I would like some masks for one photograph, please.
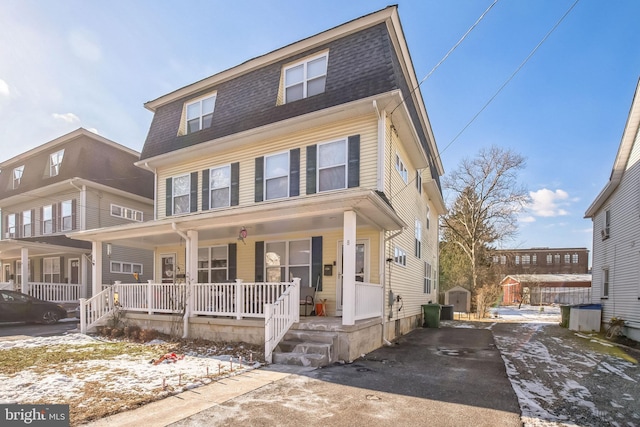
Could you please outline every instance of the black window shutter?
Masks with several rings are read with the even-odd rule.
[[[61,256],[60,259],[59,264],[60,262],[60,276],[59,283],[67,283],[67,281],[65,281],[65,267],[64,256]]]
[[[300,148],[290,150],[290,181],[289,179],[290,186],[289,193],[290,197],[299,196],[300,176]]]
[[[71,229],[73,230],[77,229],[76,225],[77,211],[77,201],[76,199],[72,199],[72,220]]]
[[[44,262],[44,258],[41,258],[40,261],[40,269],[41,275],[40,280],[44,282],[45,281]],[[23,281],[26,279],[23,277],[22,276],[23,283],[28,283]]]
[[[166,192],[165,196],[166,202],[166,216],[170,216],[173,214],[172,209],[172,185],[173,179],[171,178],[167,178],[166,181]]]
[[[306,161],[307,165],[306,174],[306,194],[316,194],[316,155],[317,145],[311,145],[307,146]]]
[[[32,209],[31,212],[31,236],[34,237],[35,235],[35,209]]]
[[[55,233],[60,230],[59,229],[59,223],[60,223],[59,219],[58,214],[61,209],[59,209],[59,204],[55,203],[53,204],[52,205],[52,232]]]
[[[358,187],[360,185],[359,180],[360,169],[359,165],[360,155],[360,135],[355,135],[348,138],[348,188]]]
[[[43,235],[45,230],[44,219],[44,206],[40,207],[40,221],[41,225],[39,233],[42,235]]]
[[[235,206],[239,205],[239,162],[231,163],[231,185],[230,192],[231,190],[230,201],[230,205]]]
[[[22,215],[17,213],[14,215],[15,221],[15,236],[16,238],[23,237],[22,222]]]
[[[206,169],[202,171],[202,210],[204,211],[210,209],[209,200],[209,192],[210,176],[209,178],[210,170]]]
[[[255,241],[255,282],[264,282],[264,272],[265,252],[264,254],[265,246],[264,241]]]
[[[312,273],[311,278],[311,282],[312,286],[317,286],[317,291],[322,291],[322,279],[323,267],[322,263],[323,259],[323,239],[321,235],[316,237],[312,237],[312,246],[311,250],[312,264],[311,269]]]
[[[264,199],[264,157],[259,157],[255,159],[255,202],[262,202]]]
[[[229,281],[234,281],[237,277],[237,243],[229,243],[228,246],[228,277]]]
[[[198,193],[197,189],[198,177],[198,172],[192,172],[190,178],[191,178],[190,187],[190,212],[197,212],[198,200]]]

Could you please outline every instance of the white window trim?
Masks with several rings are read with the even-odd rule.
[[[349,146],[347,138],[342,138],[331,141],[320,143],[317,146],[316,162],[317,166],[316,181],[316,187],[318,190],[318,192],[324,192],[340,190],[348,188],[348,172],[349,156],[348,152]],[[326,145],[330,144],[343,141],[345,150],[345,162],[342,164],[336,164],[326,167],[320,167],[320,147]],[[321,170],[333,168],[341,166],[344,165],[344,181],[345,185],[341,188],[336,188],[328,190],[320,190],[320,172]]]
[[[142,211],[111,203],[110,206],[110,215],[117,218],[121,218],[129,220],[136,222],[143,222],[144,214]],[[115,208],[120,208],[120,215],[115,214],[113,210]],[[139,215],[140,219],[136,219]]]
[[[45,205],[47,206],[43,206],[42,212],[43,216],[41,221],[42,223],[42,229],[41,231],[43,235],[53,234],[55,230],[54,231],[53,224],[53,205]],[[46,226],[49,221],[51,225],[51,231],[47,232],[46,230]],[[47,216],[46,213],[48,207],[50,214],[50,216],[47,220]]]
[[[398,172],[400,176],[405,183],[406,185],[408,182],[408,170],[402,158],[398,152],[396,152],[396,155],[395,168]]]
[[[207,267],[202,267],[198,266],[197,270],[198,274],[203,271],[206,271],[209,278],[208,283],[215,283],[211,281],[211,273],[213,270],[218,271],[225,271],[225,280],[229,280],[229,254],[228,245],[212,245],[214,246],[199,247],[198,250],[207,249],[208,253],[207,258]],[[226,267],[212,267],[211,262],[211,252],[213,248],[225,248],[225,255]]]
[[[13,173],[13,189],[17,189],[21,183],[21,179],[23,175],[24,171],[24,165],[14,168]]]
[[[290,174],[291,164],[290,151],[281,151],[283,152],[275,153],[264,156],[264,161],[263,165],[264,175],[263,196],[263,200],[277,200],[286,198],[290,197]],[[267,159],[273,157],[277,156],[287,154],[287,166],[285,175],[267,177]],[[286,187],[287,191],[286,196],[271,198],[267,198],[267,183],[269,180],[283,178],[281,177],[287,176],[287,183]]]
[[[61,220],[60,229],[62,231],[68,231],[73,229],[73,204],[72,200],[66,200],[60,203],[60,222]],[[64,216],[63,210],[63,206],[68,203],[69,209],[69,215]],[[71,225],[69,228],[65,228],[65,218],[70,218],[70,221]]]
[[[139,275],[143,275],[143,264],[139,263],[128,262],[114,261],[110,261],[110,273],[119,274],[133,275],[134,271],[134,266],[138,266],[140,270]],[[126,265],[130,266],[131,270],[130,272],[124,272],[123,270],[123,266],[124,266]],[[120,269],[120,271],[114,271],[113,267],[115,266],[113,265],[118,265]]]
[[[60,258],[58,257],[48,257],[43,259],[43,269],[42,274],[43,282],[48,283],[62,283],[61,271]],[[58,281],[54,281],[56,275],[58,275]],[[55,263],[57,260],[57,273],[55,267]]]
[[[313,80],[320,78],[324,76],[326,86],[326,79],[328,71],[328,51],[320,54],[298,61],[283,68],[283,95],[284,103],[294,102],[300,99],[298,99],[291,101],[287,100],[287,88],[300,84],[300,82],[296,82],[295,84],[287,84],[286,76],[288,70],[299,66],[303,64],[303,76],[302,80],[303,90],[303,94],[301,99],[306,99],[308,96],[308,92],[307,88],[309,80],[310,80],[307,75],[307,69],[308,63],[323,57],[326,57],[326,66],[324,74],[313,77]]]
[[[16,235],[17,229],[16,231],[17,221],[17,214],[13,213],[7,215],[7,231],[5,237],[6,238],[13,238],[17,237]]]
[[[427,294],[431,294],[433,290],[432,270],[433,270],[432,266],[429,262],[425,261],[424,266],[424,274],[423,293]]]
[[[290,240],[282,240],[266,241],[264,246],[265,250],[265,258],[263,276],[266,281],[267,275],[267,268],[274,268],[277,266],[268,266],[266,260],[267,248],[269,244],[285,243],[285,260],[283,264],[281,260],[280,268],[285,267],[285,275],[284,282],[288,282],[286,275],[290,275],[290,267],[308,267],[308,275],[310,282],[312,279],[311,275],[312,273],[311,269],[313,261],[311,252],[312,248],[312,243],[311,239],[292,239]],[[309,246],[309,264],[290,264],[290,244],[294,242],[301,242],[303,241],[308,242]]]
[[[406,267],[407,263],[406,258],[406,251],[398,246],[394,246],[394,263],[401,266]]]
[[[49,177],[57,176],[59,174],[62,161],[64,157],[64,148],[50,155],[49,170]]]
[[[602,280],[601,297],[603,298],[607,298],[609,297],[610,289],[610,271],[608,267],[604,267],[603,269],[602,267]]]
[[[225,165],[209,168],[209,204],[208,209],[218,209],[228,207],[230,207],[231,203],[231,164]],[[229,171],[229,185],[222,187],[215,187],[214,189],[212,182],[213,176],[212,172],[218,169],[222,169],[226,167]],[[227,204],[224,206],[212,207],[212,199],[211,194],[213,190],[225,189],[226,188],[228,189],[228,193]]]
[[[422,223],[419,219],[415,219],[415,229],[414,233],[415,241],[415,255],[417,258],[421,258],[422,252]]]
[[[172,183],[171,194],[172,192],[171,201],[171,211],[173,215],[178,215],[185,214],[189,213],[191,204],[191,174],[189,173],[184,174],[172,177]],[[175,198],[184,196],[186,195],[188,198],[188,208],[186,212],[182,212],[178,214],[176,213],[175,204]],[[189,183],[189,187],[185,194],[181,194],[176,195],[176,190],[175,179],[183,178],[186,177]]]
[[[188,134],[198,132],[204,129],[203,124],[202,103],[205,101],[213,98],[213,110],[210,114],[214,114],[217,98],[217,92],[216,92],[191,101],[185,104],[184,109],[184,115],[185,119],[184,124],[184,135]],[[198,103],[200,106],[200,113],[198,117],[198,130],[193,132],[189,132],[189,124],[188,112],[189,106],[193,105]]]
[[[33,237],[31,232],[31,227],[34,219],[31,214],[33,212],[30,210],[26,210],[22,212],[22,236],[25,237]],[[25,222],[25,214],[28,214],[29,220],[29,222]],[[28,233],[26,232],[27,228],[28,226]]]

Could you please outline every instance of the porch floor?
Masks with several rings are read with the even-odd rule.
[[[350,332],[382,323],[380,318],[365,319],[356,321],[354,325],[342,325],[342,317],[318,316],[300,316],[300,321],[294,325],[291,329],[298,330],[323,331],[328,332]]]

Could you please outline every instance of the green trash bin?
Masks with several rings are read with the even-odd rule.
[[[559,308],[561,308],[561,321],[560,326],[566,328],[570,327],[569,326],[571,305],[563,305]]]
[[[435,328],[439,328],[440,324],[441,304],[427,304],[422,306],[424,318],[424,322],[423,327]]]

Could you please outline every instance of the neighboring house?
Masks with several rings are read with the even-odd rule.
[[[585,218],[591,218],[593,223],[593,260],[592,264],[593,286],[593,302],[602,304],[602,320],[606,325],[612,317],[621,318],[627,322],[623,332],[628,337],[640,342],[640,177],[640,145],[638,132],[640,127],[640,84],[636,89],[609,181],[585,213]]]
[[[585,248],[552,248],[544,247],[542,248],[514,249],[505,249],[493,251],[492,261],[494,265],[498,266],[503,275],[524,274],[588,274],[588,259],[589,251]]]
[[[300,277],[302,287],[317,286],[315,301],[325,301],[326,314],[351,331],[367,329],[344,358],[352,358],[422,324],[421,305],[436,299],[438,270],[438,218],[445,210],[439,179],[443,169],[395,5],[292,44],[172,92],[144,105],[155,114],[138,165],[156,173],[156,221],[72,234],[74,238],[93,242],[144,247],[155,250],[155,281],[207,284],[240,281],[258,284],[289,281]],[[259,330],[241,335],[242,313],[234,323],[208,318],[203,331],[196,332],[197,317],[187,321],[183,334],[208,333],[228,325],[233,339],[264,342],[266,336]],[[200,313],[215,311],[215,301],[201,304]],[[368,313],[358,312],[362,303],[369,303]],[[224,291],[207,291],[217,297]],[[253,316],[263,316],[261,306]]]
[[[67,233],[121,224],[138,223],[153,218],[153,174],[133,165],[139,158],[139,153],[82,128],[0,163],[0,206],[2,221],[2,234],[0,240],[1,281],[14,283],[17,289],[46,299],[72,301],[90,294],[92,282],[92,244],[65,237]],[[110,246],[110,254],[101,265],[101,281],[97,282],[98,287],[119,280],[131,281],[133,272],[138,271],[143,279],[152,277],[153,263],[152,251]]]
[[[591,302],[591,274],[513,274],[505,277],[500,283],[503,289],[503,305],[517,304],[522,301],[528,304],[582,304]]]

